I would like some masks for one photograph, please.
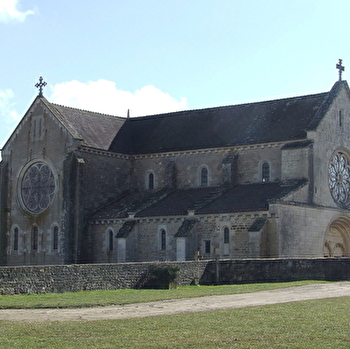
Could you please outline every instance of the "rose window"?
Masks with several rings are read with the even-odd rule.
[[[332,196],[334,200],[340,207],[347,208],[350,206],[350,169],[348,160],[344,153],[338,151],[331,159],[329,166],[329,186]]]
[[[41,162],[37,162],[29,167],[25,173],[22,180],[21,187],[21,197],[25,208],[30,212],[36,214],[42,213],[44,211],[49,207],[53,200],[56,188],[54,175],[52,171],[48,165]]]

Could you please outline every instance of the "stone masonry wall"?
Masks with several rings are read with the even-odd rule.
[[[340,259],[272,259],[200,261],[178,262],[103,264],[68,265],[60,266],[36,266],[0,267],[0,294],[54,293],[84,290],[100,290],[130,288],[138,288],[143,284],[151,267],[158,266],[173,265],[179,267],[178,280],[179,285],[202,284],[227,284],[261,282],[277,282],[312,279],[317,280],[350,280],[350,258]]]

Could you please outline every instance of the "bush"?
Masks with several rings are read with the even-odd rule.
[[[151,269],[149,273],[150,277],[149,281],[144,285],[144,289],[145,288],[168,289],[177,287],[177,282],[175,281],[177,276],[177,272],[180,270],[179,267],[171,266],[165,266],[163,267],[155,267]]]
[[[175,281],[175,280],[177,276],[177,272],[180,270],[179,267],[171,266],[167,266],[163,267],[157,267],[151,270],[150,273],[153,277],[160,281],[169,282]]]

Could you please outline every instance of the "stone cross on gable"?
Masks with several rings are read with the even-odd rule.
[[[43,80],[42,76],[40,76],[39,81],[39,82],[35,84],[35,87],[39,89],[39,93],[38,96],[41,97],[43,96],[43,87],[44,87],[48,84],[44,81]]]
[[[342,64],[342,59],[339,59],[339,63],[337,64],[336,65],[336,69],[340,70],[339,71],[339,81],[343,80],[342,79],[342,73],[345,69],[344,65],[343,67]]]

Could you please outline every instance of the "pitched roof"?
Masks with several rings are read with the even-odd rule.
[[[282,149],[296,149],[305,148],[309,147],[313,145],[313,141],[308,139],[309,140],[298,141],[284,144],[281,148]]]
[[[248,229],[249,232],[257,232],[261,230],[267,221],[267,219],[265,218],[257,218]]]
[[[306,138],[307,130],[315,129],[342,88],[350,90],[346,81],[337,81],[329,92],[260,102],[178,112],[133,118],[125,118],[72,108],[50,103],[43,97],[41,98],[71,134],[74,138],[82,140],[84,145],[95,148],[130,154],[141,154],[218,147],[244,145],[259,143],[298,140]]]
[[[296,140],[306,138],[306,130],[327,97],[328,93],[317,94],[253,103],[178,112],[144,117],[130,118],[123,125],[113,141],[110,149],[117,152],[135,154],[141,154],[218,147],[244,145],[248,144]]]
[[[224,187],[203,187],[197,188],[179,189],[171,191],[161,191],[154,193],[130,193],[109,206],[105,207],[93,216],[93,219],[103,219],[128,218],[128,212],[135,212],[135,218],[140,217],[163,216],[187,216],[190,210],[197,214],[210,214],[235,212],[263,211],[268,210],[270,200],[278,200],[306,183],[302,180],[288,184],[276,183],[263,183],[245,184],[237,185],[231,188]]]
[[[33,103],[39,99],[50,109],[73,137],[82,141],[84,145],[95,148],[129,154],[142,154],[183,150],[242,145],[271,142],[298,140],[306,138],[306,131],[315,129],[342,88],[349,90],[347,82],[343,80],[335,83],[330,92],[268,101],[186,111],[133,118],[125,118],[62,106],[48,102],[44,97],[37,97]]]
[[[126,119],[125,118],[88,111],[59,105],[46,102],[50,109],[75,139],[79,139],[83,141],[83,145],[104,150],[108,150],[111,143],[117,133],[122,126]]]
[[[118,198],[112,202],[99,208],[93,215],[93,219],[127,218],[131,214],[135,215],[138,212],[150,206],[163,198],[167,195],[173,190],[164,188],[154,192],[149,191],[125,192]]]
[[[283,197],[302,186],[305,185],[305,179],[288,184],[278,183],[274,182],[246,184],[237,185],[224,193],[218,198],[196,212],[198,214],[222,213],[235,212],[244,212],[268,210],[269,202],[275,200],[283,198]]]
[[[193,211],[198,212],[198,209],[211,202],[220,195],[226,189],[223,187],[202,187],[200,188],[178,189],[172,192],[161,200],[138,212],[134,217],[160,216],[179,215],[187,215],[189,211]]]
[[[321,106],[317,111],[315,115],[308,126],[307,130],[315,130],[322,119],[324,115],[325,115],[336,96],[338,95],[342,88],[345,88],[346,92],[347,90],[350,95],[349,87],[346,80],[340,80],[335,83],[330,91],[326,96]]]
[[[185,219],[182,224],[179,228],[177,232],[174,236],[175,237],[187,237],[196,223],[197,221],[194,219]]]
[[[121,227],[116,235],[117,238],[126,238],[130,233],[136,222],[135,220],[129,220],[125,221],[122,227],[122,229]]]

